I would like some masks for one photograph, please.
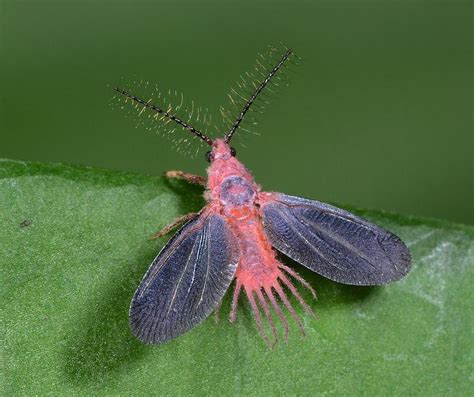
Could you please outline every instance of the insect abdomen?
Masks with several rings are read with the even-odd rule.
[[[288,335],[288,324],[280,306],[282,304],[290,313],[304,334],[302,322],[294,310],[283,288],[286,287],[297,299],[301,303],[308,313],[312,313],[311,308],[306,304],[288,276],[292,276],[310,290],[314,294],[312,289],[296,272],[277,261],[276,254],[272,247],[257,213],[253,217],[243,220],[234,220],[230,222],[232,232],[236,236],[239,243],[240,258],[235,275],[236,281],[231,314],[231,322],[236,319],[237,299],[242,288],[245,292],[255,315],[258,329],[265,341],[270,345],[270,341],[263,329],[258,305],[260,305],[266,318],[268,319],[275,341],[278,339],[270,308],[271,306],[284,325],[286,340]]]

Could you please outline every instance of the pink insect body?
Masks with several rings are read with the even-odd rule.
[[[136,291],[131,303],[129,316],[132,333],[145,343],[156,344],[166,342],[194,328],[218,308],[223,297],[235,278],[235,283],[230,320],[236,321],[238,297],[243,289],[254,314],[259,332],[268,345],[272,344],[264,330],[260,309],[269,323],[275,343],[278,339],[272,312],[278,316],[284,327],[286,341],[288,337],[288,324],[283,311],[288,311],[304,334],[302,322],[291,304],[290,292],[310,315],[312,310],[299,293],[292,280],[297,280],[315,296],[314,290],[297,272],[281,263],[277,258],[277,250],[309,269],[336,282],[355,285],[379,285],[398,280],[406,275],[411,267],[410,253],[405,245],[396,235],[346,211],[321,202],[283,194],[262,192],[250,173],[236,157],[236,153],[229,142],[256,98],[293,53],[290,48],[261,82],[255,85],[255,92],[245,103],[237,118],[222,139],[211,139],[175,115],[120,88],[114,89],[137,107],[140,114],[149,109],[163,119],[175,122],[211,147],[206,157],[210,163],[207,179],[179,171],[171,171],[166,174],[168,178],[181,178],[207,187],[204,196],[208,204],[197,214],[189,214],[181,217],[152,237],[161,237],[183,222],[187,221],[168,242],[152,263]]]
[[[277,260],[275,251],[272,247],[263,227],[260,206],[264,203],[272,200],[272,194],[263,192],[255,182],[249,171],[231,153],[231,148],[223,139],[218,139],[213,142],[212,155],[213,160],[208,170],[208,191],[205,196],[209,203],[205,210],[223,215],[228,223],[238,245],[240,256],[235,275],[236,283],[234,292],[230,320],[235,321],[239,293],[243,287],[254,313],[259,330],[264,339],[268,341],[263,329],[259,311],[255,298],[257,299],[269,321],[276,340],[276,331],[265,294],[271,305],[284,324],[286,339],[288,334],[288,327],[287,322],[275,298],[275,293],[288,309],[303,331],[301,322],[282,288],[283,284],[292,292],[307,311],[311,313],[311,309],[304,301],[292,283],[284,273],[283,270],[295,277],[314,294],[314,290],[297,274]]]

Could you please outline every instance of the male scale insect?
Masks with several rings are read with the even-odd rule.
[[[171,178],[180,178],[205,186],[206,206],[198,213],[183,216],[154,236],[161,237],[180,224],[186,222],[155,258],[141,282],[131,302],[129,318],[132,333],[145,344],[162,344],[194,328],[219,307],[221,300],[235,278],[235,286],[230,316],[232,323],[236,318],[238,296],[243,288],[253,311],[259,332],[267,343],[271,344],[263,326],[260,308],[266,317],[272,331],[274,343],[278,339],[271,311],[278,316],[284,327],[286,341],[288,337],[288,325],[282,307],[286,308],[304,334],[303,325],[286,292],[291,292],[307,313],[312,314],[312,310],[299,293],[292,279],[297,280],[315,296],[314,290],[300,275],[277,259],[277,250],[311,270],[329,279],[340,283],[363,286],[380,285],[399,280],[407,274],[411,266],[410,253],[400,238],[388,231],[346,211],[324,203],[280,193],[262,191],[244,165],[236,159],[236,150],[230,146],[231,139],[257,97],[293,53],[289,48],[255,89],[223,138],[213,140],[173,114],[120,88],[114,89],[133,103],[176,123],[211,147],[206,156],[211,165],[207,168],[208,179],[178,171],[170,171],[166,175]]]

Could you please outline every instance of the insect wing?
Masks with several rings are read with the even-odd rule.
[[[184,225],[171,239],[154,260],[140,284],[131,302],[129,318],[132,333],[145,343],[154,344],[166,342],[190,330],[206,318],[218,305],[233,279],[238,260],[238,255],[233,237],[224,219],[218,214],[198,216]]]
[[[401,240],[394,234],[348,212],[324,203],[274,192],[273,199],[264,201],[261,207],[265,230],[273,246],[286,255],[313,271],[327,278],[344,284],[361,285],[379,285],[402,279],[411,268],[411,260],[409,250]]]

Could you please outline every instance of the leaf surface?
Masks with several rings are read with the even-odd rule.
[[[57,164],[43,164],[4,160],[0,164],[0,258],[2,266],[3,380],[4,395],[140,395],[149,394],[172,395],[407,395],[467,395],[473,387],[473,332],[472,287],[474,283],[474,227],[371,211],[350,210],[398,234],[411,249],[414,266],[405,279],[383,287],[355,287],[334,283],[310,272],[295,263],[289,262],[318,292],[318,302],[302,291],[304,297],[318,315],[318,320],[300,312],[308,335],[304,337],[299,334],[296,324],[290,323],[289,344],[283,343],[283,329],[279,326],[281,342],[271,351],[259,337],[248,304],[242,298],[236,324],[232,325],[226,320],[230,304],[230,293],[225,296],[218,323],[210,318],[190,332],[165,345],[146,347],[133,337],[128,327],[128,307],[134,292],[149,265],[168,238],[151,241],[147,238],[178,216],[199,209],[203,204],[200,189],[179,181],[120,172]]]

